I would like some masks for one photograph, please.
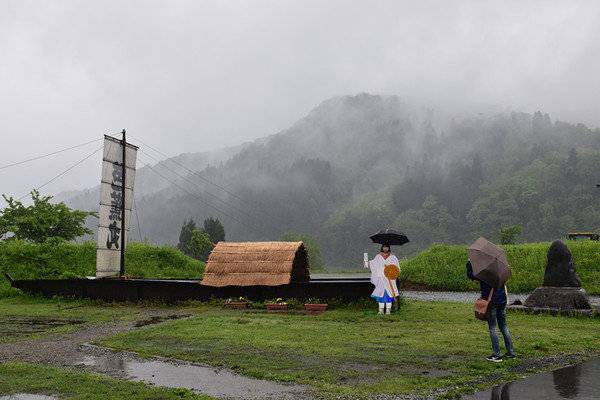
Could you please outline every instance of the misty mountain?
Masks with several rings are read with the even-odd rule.
[[[140,169],[136,183],[136,201],[140,227],[132,226],[132,238],[145,237],[154,242],[176,244],[182,222],[191,217],[199,222],[212,215],[224,222],[228,240],[276,240],[286,231],[316,236],[328,267],[349,269],[360,265],[363,251],[375,252],[376,247],[369,243],[369,235],[384,227],[393,226],[405,231],[412,243],[397,250],[400,255],[410,254],[434,242],[466,243],[482,235],[494,240],[502,225],[521,224],[524,240],[547,240],[563,236],[569,230],[592,230],[600,227],[600,213],[596,204],[596,183],[600,161],[600,130],[553,120],[546,113],[513,113],[446,115],[439,111],[407,103],[397,96],[359,95],[333,98],[322,103],[288,129],[229,152],[220,163],[209,163],[201,158],[187,160],[185,166],[200,173],[192,173],[168,160],[164,161],[161,174],[169,178],[168,185],[151,170]],[[73,206],[88,209],[97,203],[97,197],[85,207],[78,206],[77,197],[67,202]]]

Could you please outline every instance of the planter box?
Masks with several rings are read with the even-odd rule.
[[[288,310],[288,304],[286,303],[268,303],[270,304],[266,304],[267,311],[283,311]]]
[[[321,313],[327,310],[327,304],[321,304],[307,303],[305,304],[304,305],[305,311],[309,312],[310,313]]]
[[[234,302],[228,302],[224,304],[225,309],[226,308],[233,309],[246,309],[247,307],[247,303],[245,302],[236,301]]]

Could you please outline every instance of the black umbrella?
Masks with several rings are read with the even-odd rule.
[[[409,242],[409,240],[406,235],[399,231],[389,228],[387,229],[381,230],[375,234],[370,237],[373,242],[384,245],[401,245],[405,244]]]

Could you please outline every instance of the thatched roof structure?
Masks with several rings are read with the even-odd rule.
[[[210,254],[202,281],[203,285],[220,287],[225,286],[275,286],[288,284],[292,281],[309,281],[308,256],[303,242],[219,242]]]

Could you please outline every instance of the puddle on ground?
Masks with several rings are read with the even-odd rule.
[[[15,336],[23,334],[27,334],[44,332],[57,327],[61,327],[67,325],[75,325],[84,323],[85,321],[68,319],[53,319],[34,317],[12,317],[9,316],[0,318],[0,336]]]
[[[196,392],[222,398],[255,399],[290,399],[297,398],[306,392],[306,388],[298,385],[291,385],[246,377],[225,369],[219,369],[182,362],[174,363],[156,360],[147,360],[137,359],[131,355],[119,353],[112,353],[101,356],[86,355],[80,363],[97,372],[122,375],[131,380],[140,381],[158,386],[174,388],[187,388]]]
[[[567,399],[576,400],[585,400],[600,399],[600,359],[593,359],[583,363],[566,367],[550,372],[537,374],[525,379],[497,386],[490,390],[478,393],[466,398],[481,400],[529,400],[534,399],[557,400]]]
[[[54,397],[44,395],[28,394],[24,393],[20,393],[18,394],[6,395],[0,396],[0,400],[56,400],[56,398]]]

